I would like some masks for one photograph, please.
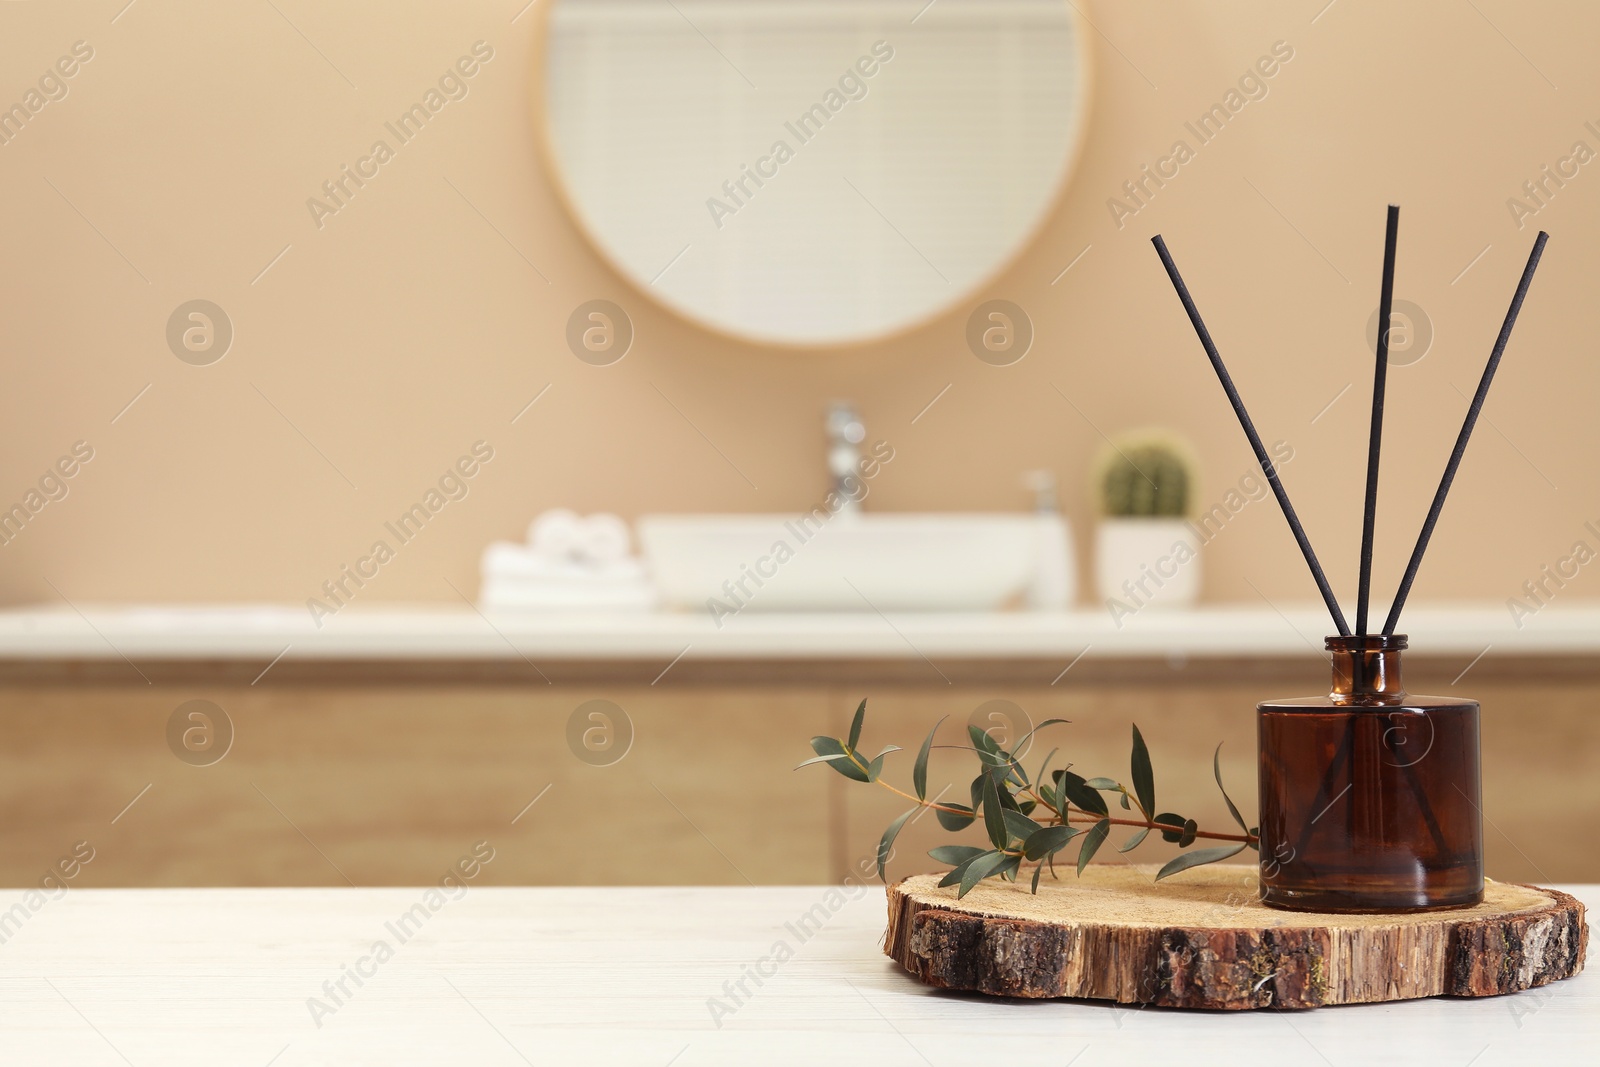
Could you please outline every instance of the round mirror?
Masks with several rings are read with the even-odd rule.
[[[751,340],[804,347],[859,342],[904,330],[965,299],[1019,252],[1049,212],[1074,160],[1087,109],[1087,56],[1076,11],[1064,0],[559,0],[547,14],[542,111],[549,161],[572,212],[603,256],[643,291],[696,322]]]

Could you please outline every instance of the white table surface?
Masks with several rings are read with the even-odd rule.
[[[1600,1042],[1600,975],[1594,972],[1519,995],[1475,1000],[1438,999],[1301,1012],[1200,1013],[1061,1001],[1010,1001],[924,989],[880,954],[885,912],[882,888],[858,889],[808,941],[785,926],[827,898],[828,886],[768,888],[470,889],[437,911],[357,988],[319,1028],[306,1003],[379,941],[398,942],[385,925],[423,899],[423,889],[69,890],[8,929],[0,953],[0,1064],[196,1065],[609,1064],[687,1067],[708,1064],[1029,1065],[1275,1063],[1314,1065],[1425,1064],[1429,1067],[1592,1062]],[[731,1014],[714,1022],[709,1003],[783,940],[794,952]],[[1600,886],[1565,887],[1594,908]],[[5,890],[0,901],[8,909],[21,891]]]
[[[1169,611],[1149,610],[1117,622],[1096,607],[1067,612],[932,613],[741,613],[717,627],[705,613],[479,612],[471,606],[351,606],[316,625],[304,607],[285,605],[67,605],[0,611],[0,660],[248,658],[327,659],[649,660],[698,659],[916,659],[920,657],[1073,658],[1088,648],[1094,657],[1319,656],[1331,624],[1321,604],[1261,603]],[[1600,604],[1572,599],[1516,620],[1504,604],[1414,604],[1403,617],[1416,655],[1476,656],[1492,646],[1495,656],[1600,653]]]

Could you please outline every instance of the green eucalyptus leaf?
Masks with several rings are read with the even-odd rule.
[[[954,844],[938,846],[928,851],[928,855],[939,863],[958,866],[987,851],[974,846]]]
[[[1058,718],[1052,718],[1043,721],[1031,729],[1015,746],[1016,752],[1025,752],[1029,742],[1036,733],[1049,726],[1060,724],[1070,724],[1069,720]]]
[[[1024,842],[1024,855],[1031,860],[1043,859],[1063,847],[1073,837],[1081,833],[1080,829],[1063,825],[1056,825],[1041,828],[1026,838]]]
[[[996,849],[1003,849],[1009,841],[1005,817],[1005,810],[1001,802],[998,788],[992,778],[985,778],[983,810],[986,833]]]
[[[926,798],[927,776],[927,766],[932,745],[939,728],[948,716],[940,719],[930,731],[921,748],[914,764],[912,777],[915,793],[918,799],[922,800]]]
[[[1039,806],[1034,800],[1024,800],[1019,802],[1018,809],[1021,814],[1027,816],[1031,816],[1031,813]]]
[[[959,804],[950,803],[943,805],[935,811],[936,817],[943,828],[950,831],[959,831],[965,829],[975,821],[976,815],[975,810]],[[954,811],[943,810],[947,807],[958,810],[963,814],[958,814]]]
[[[1128,795],[1125,792],[1120,795],[1120,804],[1123,810],[1130,810],[1130,803]]]
[[[986,786],[991,783],[995,786],[995,791],[999,801],[998,807],[1002,809],[1019,810],[1018,805],[1005,782],[1005,773],[1003,769],[989,768],[979,774],[970,784],[971,806],[975,813],[984,809]]]
[[[825,762],[830,762],[843,760],[847,762],[850,758],[849,754],[843,753],[832,755],[816,756],[803,761],[794,768],[796,770],[812,765]]]
[[[1125,843],[1118,848],[1119,853],[1126,853],[1132,850],[1142,843],[1145,838],[1151,829],[1147,827],[1139,830]]]
[[[1183,832],[1178,842],[1180,848],[1186,848],[1194,842],[1198,828],[1196,820],[1191,819],[1187,819],[1183,826]]]
[[[960,878],[960,885],[957,898],[963,897],[980,881],[996,871],[1007,859],[1013,859],[998,851],[993,851],[981,855],[968,862]]]
[[[960,863],[944,876],[938,886],[945,887],[959,883],[971,865],[987,857],[997,857],[1001,855],[998,851],[989,850],[980,852],[976,855]]]
[[[1077,872],[1080,876],[1083,870],[1094,854],[1108,837],[1112,825],[1109,819],[1102,819],[1097,822],[1085,833],[1077,864]]]
[[[854,715],[847,746],[853,750],[858,747],[860,736],[864,722],[864,718],[867,700],[864,698],[860,703]]]
[[[1002,768],[1009,774],[1012,763],[1010,757],[1001,752],[992,752],[982,749],[976,749],[976,753],[979,760],[987,768]]]
[[[892,849],[893,842],[908,819],[921,808],[912,808],[905,812],[891,823],[886,829],[879,843],[877,854],[877,872],[880,880],[885,880],[885,866]]]
[[[843,754],[848,754],[850,750],[842,742],[837,739],[823,735],[811,737],[809,743],[815,753],[821,757],[831,757]]]
[[[1088,787],[1084,778],[1068,770],[1058,772],[1060,790],[1067,800],[1081,809],[1092,814],[1104,816],[1108,814],[1106,802],[1100,793]]]
[[[1182,827],[1189,821],[1179,814],[1167,812],[1157,815],[1152,821],[1163,825],[1160,831],[1164,840],[1170,843],[1178,843],[1182,837]],[[1171,830],[1163,827],[1172,826]]]
[[[1040,877],[1046,865],[1042,861],[1036,865],[1032,879],[1031,889],[1031,893],[1037,894]]]
[[[1120,787],[1119,783],[1109,778],[1103,777],[1096,777],[1086,780],[1085,785],[1090,788],[1100,790],[1118,790]]]
[[[1220,773],[1220,750],[1223,744],[1219,743],[1214,753],[1214,776],[1230,812],[1238,825],[1248,833],[1249,829],[1239,810],[1226,792]]]
[[[1250,848],[1259,852],[1259,827],[1252,827],[1247,830],[1247,834],[1256,839],[1246,843]]]
[[[1044,803],[1059,814],[1061,809],[1061,802],[1054,788],[1049,785],[1041,783],[1038,788],[1038,792]]]
[[[1031,784],[1020,761],[1008,754],[1009,764],[1008,779],[1021,787],[1027,787]]]
[[[810,745],[819,757],[828,757],[831,766],[844,776],[856,781],[867,782],[871,780],[854,751],[835,738],[823,736],[812,737]]]
[[[1004,859],[995,869],[990,872],[989,877],[999,877],[1014,881],[1022,860],[1020,855],[1014,854],[1007,854]]]
[[[1241,852],[1246,846],[1242,844],[1237,844],[1197,850],[1180,855],[1163,866],[1156,876],[1157,881],[1190,868],[1226,859]]]
[[[1132,744],[1131,771],[1135,794],[1141,808],[1147,815],[1155,809],[1154,801],[1155,791],[1153,776],[1153,770],[1148,749],[1136,724],[1132,728]]]
[[[879,778],[886,755],[895,751],[900,751],[899,747],[891,745],[887,747],[869,762],[867,768],[867,781],[872,782]]]
[[[1003,753],[999,745],[991,735],[976,725],[968,724],[969,736],[975,749],[981,753],[987,753],[993,756],[999,756]]]
[[[1025,774],[1019,773],[1020,765],[1007,753],[1002,752],[994,753],[982,750],[975,750],[978,758],[983,767],[982,773],[992,777],[1002,783],[1014,783],[1020,786],[1028,784]]]
[[[1049,763],[1059,749],[1052,749],[1040,766],[1036,779],[1038,786],[1036,790],[1042,797],[1046,797],[1049,789],[1048,783],[1053,780],[1047,775]],[[1046,803],[1050,803],[1047,798]]]
[[[1035,832],[1041,828],[1039,824],[1024,814],[1007,809],[1002,812],[1007,830],[1012,837],[1026,841]]]

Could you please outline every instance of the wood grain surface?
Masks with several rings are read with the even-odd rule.
[[[939,875],[918,875],[890,887],[886,953],[928,985],[1025,998],[1077,997],[1170,1007],[1214,1009],[1305,1008],[1439,996],[1483,997],[1521,991],[1570,977],[1582,970],[1587,938],[1584,906],[1559,890],[1490,881],[1478,906],[1401,914],[1332,914],[1273,910],[1256,900],[1256,868],[1242,865],[1204,866],[1155,884],[1156,867],[1095,864],[1079,875],[1043,880],[1036,895],[1024,884],[987,881],[958,901],[953,887],[938,888]]]

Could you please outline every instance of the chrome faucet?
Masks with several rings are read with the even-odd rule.
[[[832,487],[846,502],[840,510],[854,513],[860,511],[860,451],[858,447],[865,439],[865,428],[859,413],[853,404],[845,401],[834,401],[828,408],[826,422],[828,441],[827,463]]]

